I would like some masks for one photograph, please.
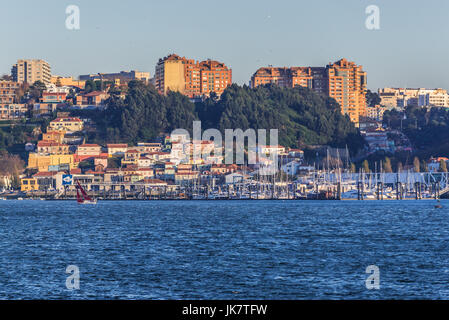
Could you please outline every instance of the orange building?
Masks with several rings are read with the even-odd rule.
[[[208,60],[200,62],[173,54],[159,60],[156,66],[155,78],[154,82],[156,87],[160,93],[165,94],[169,91],[177,91],[191,98],[202,96],[208,96],[213,92],[220,96],[226,88],[232,84],[232,70],[222,63],[214,60]]]
[[[354,62],[350,62],[345,59],[342,59],[332,64],[329,64],[325,67],[303,67],[279,68],[273,67],[261,68],[251,77],[251,87],[272,83],[284,87],[288,87],[292,88],[298,86],[306,87],[311,89],[318,93],[328,95],[333,98],[340,104],[341,112],[348,115],[353,123],[358,124],[360,116],[366,116],[366,72],[362,71],[362,66],[358,66]]]
[[[342,59],[327,67],[328,79],[328,92],[329,96],[335,99],[339,103],[343,114],[348,114],[352,122],[359,123],[359,117],[366,117],[367,113],[366,106],[366,72],[362,71],[362,66],[357,66],[354,62],[350,62],[345,59]]]

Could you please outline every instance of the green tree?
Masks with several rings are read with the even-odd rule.
[[[37,101],[42,97],[42,93],[46,90],[46,85],[41,81],[35,81],[29,88],[29,90],[31,97]]]
[[[368,89],[366,93],[366,102],[368,106],[373,107],[380,104],[381,100],[380,96],[375,92],[373,92]]]

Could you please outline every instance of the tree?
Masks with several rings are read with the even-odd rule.
[[[389,157],[385,157],[385,159],[383,163],[383,168],[384,172],[388,173],[392,173],[392,170],[391,161]]]
[[[37,101],[42,97],[42,93],[47,89],[45,84],[41,81],[39,80],[33,83],[33,84],[29,89],[31,97],[33,98]]]
[[[12,188],[16,188],[20,187],[20,182],[19,175],[23,172],[24,168],[24,161],[20,159],[20,157],[16,155],[11,155],[4,151],[0,151],[0,176],[10,177],[12,181]]]
[[[362,165],[363,169],[363,170],[365,173],[369,173],[370,171],[368,160],[364,160]]]
[[[98,131],[94,139],[98,144],[105,141],[135,143],[139,141],[150,140],[162,134],[168,134],[175,129],[182,128],[191,131],[193,120],[201,120],[203,129],[216,128],[223,133],[227,129],[278,129],[279,144],[289,147],[298,148],[298,140],[305,146],[314,144],[343,148],[347,146],[351,154],[355,155],[359,149],[364,148],[364,141],[359,131],[346,115],[341,114],[339,105],[334,99],[318,94],[307,88],[285,88],[269,85],[252,88],[245,86],[231,85],[219,97],[215,95],[194,104],[185,96],[177,92],[170,92],[162,96],[155,88],[140,81],[129,81],[128,90],[125,100],[117,95],[111,95],[104,111],[93,111],[89,117],[97,124]],[[86,88],[92,86],[91,82],[86,82]]]
[[[91,93],[89,92],[95,91],[97,90],[97,86],[95,82],[91,80],[87,80],[85,83],[85,85],[84,89],[86,93]]]
[[[420,171],[420,161],[418,157],[415,157],[413,162],[414,170],[415,172],[419,173]]]
[[[372,92],[372,91],[368,89],[366,93],[366,102],[369,107],[373,107],[380,104],[381,100],[380,96],[375,92]]]
[[[441,159],[439,163],[439,172],[448,172],[447,167],[445,160]]]

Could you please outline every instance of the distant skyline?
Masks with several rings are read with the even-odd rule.
[[[368,75],[368,88],[375,90],[380,87],[421,87],[449,89],[449,19],[449,0],[430,0],[425,2],[417,0],[322,0],[308,1],[296,0],[260,1],[172,0],[167,2],[136,0],[128,2],[113,0],[69,0],[25,1],[3,2],[0,14],[0,35],[2,39],[2,49],[0,53],[0,74],[10,74],[12,65],[20,58],[43,59],[51,64],[52,74],[77,78],[81,74],[118,72],[122,70],[136,70],[149,72],[153,76],[157,60],[171,53],[197,60],[213,59],[224,63],[233,70],[233,83],[248,84],[252,75],[258,68],[270,65],[279,67],[302,66],[324,66],[343,57],[362,66]],[[65,10],[68,5],[77,5],[80,9],[81,30],[69,30],[65,28]],[[380,10],[380,30],[369,30],[365,28],[365,7],[376,4]]]

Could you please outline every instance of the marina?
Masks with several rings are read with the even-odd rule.
[[[265,180],[249,179],[241,179],[237,182],[217,185],[213,183],[209,184],[193,183],[181,185],[168,183],[163,181],[139,182],[130,183],[126,182],[118,183],[87,183],[79,182],[87,196],[100,200],[418,200],[446,198],[449,193],[448,173],[416,173],[412,172],[398,173],[347,173],[319,171],[315,171],[293,181],[278,179]],[[27,192],[26,194],[17,193],[3,194],[2,199],[13,199],[22,198],[44,200],[72,200],[77,199],[77,186],[66,186],[59,191],[51,190]]]

